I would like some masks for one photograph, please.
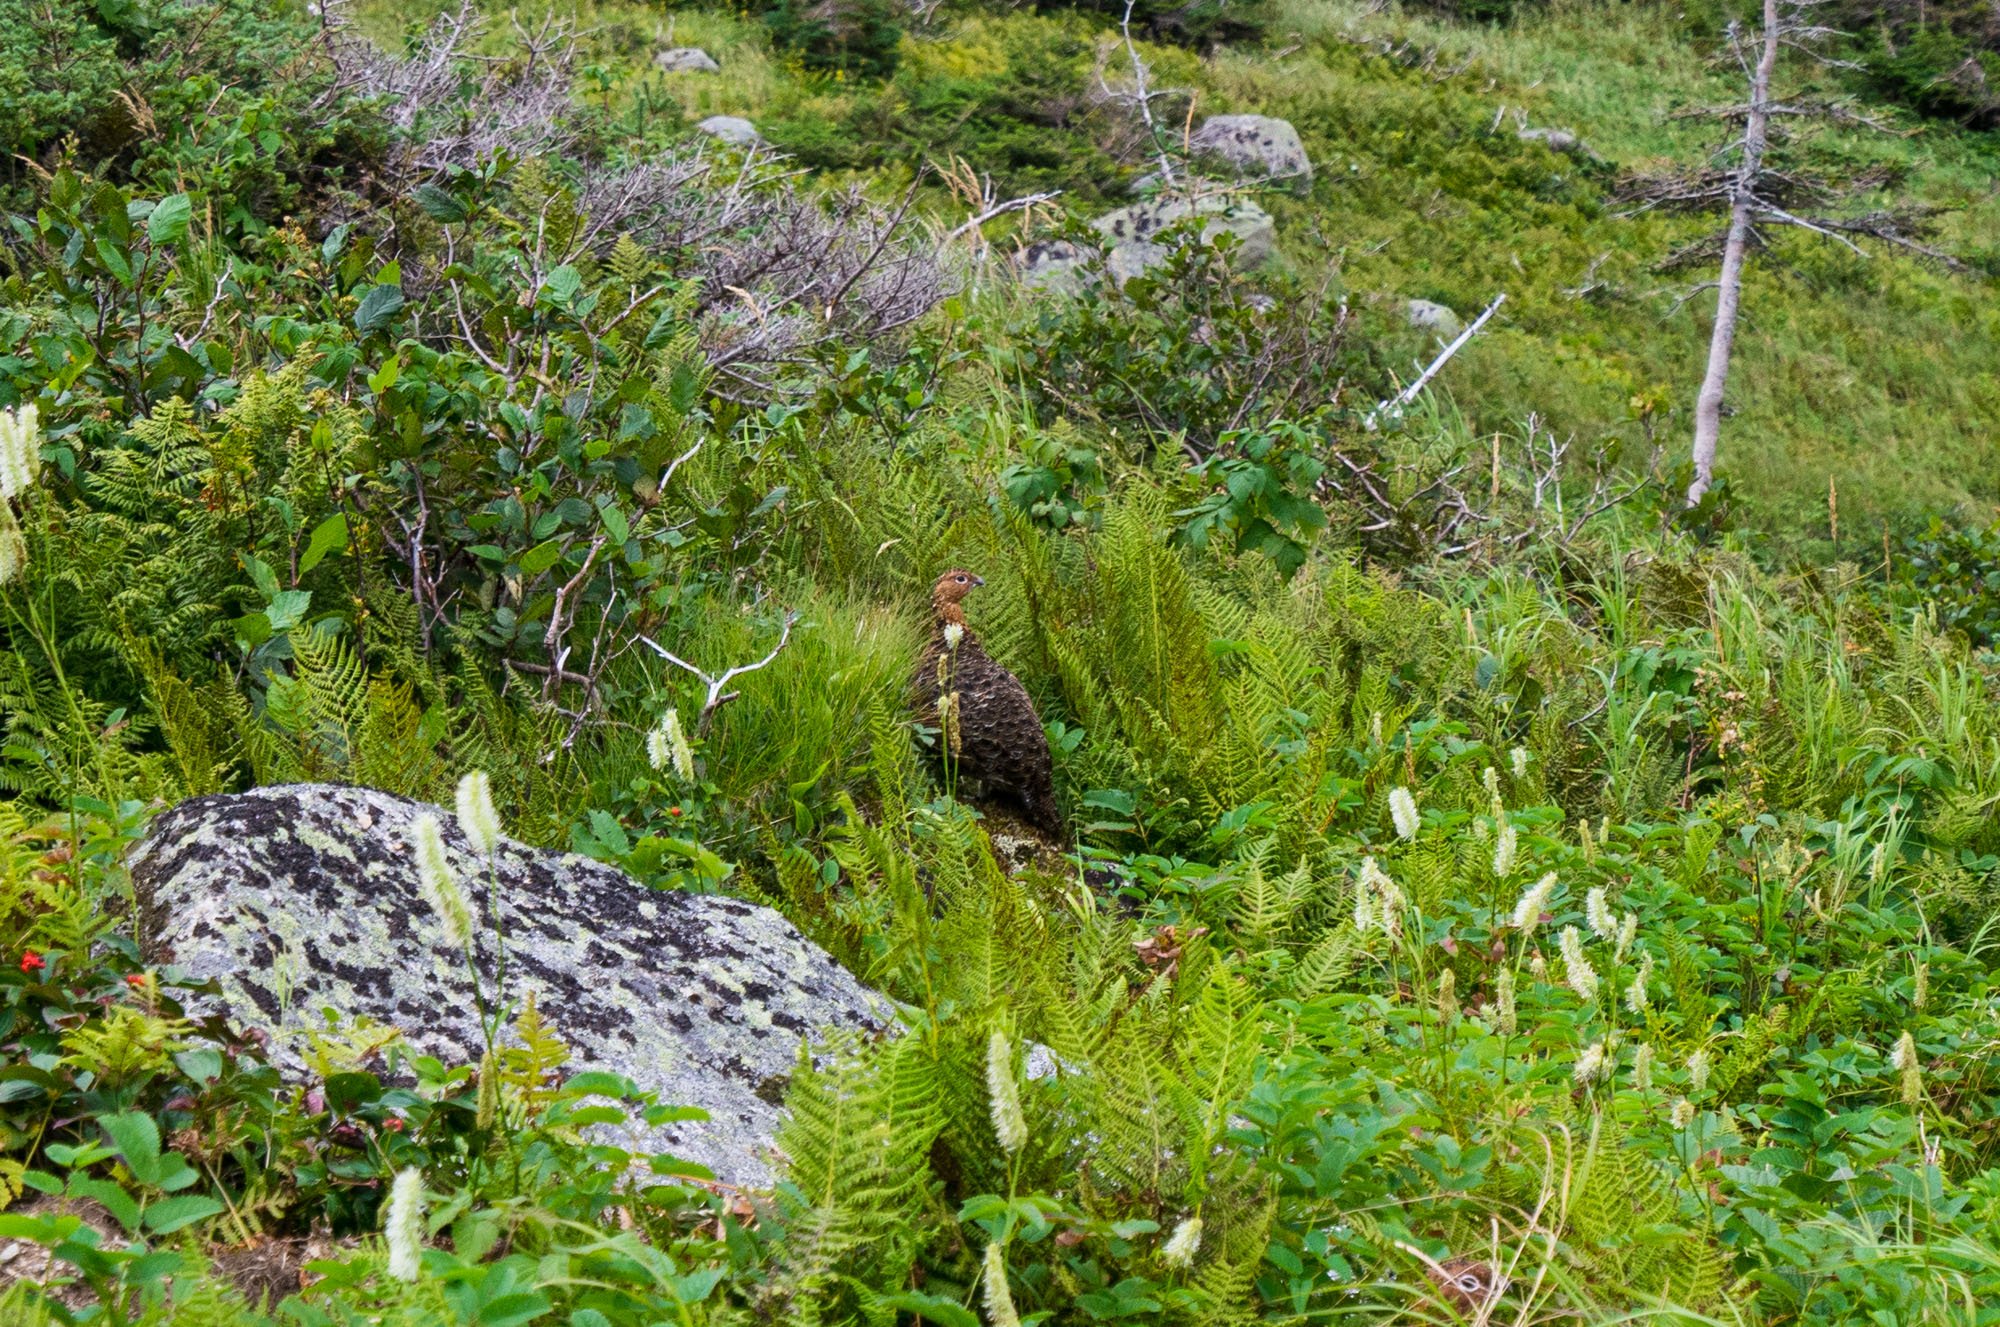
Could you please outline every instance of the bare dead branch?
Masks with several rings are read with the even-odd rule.
[[[737,678],[762,669],[774,661],[786,646],[797,615],[789,611],[784,615],[778,641],[764,657],[752,663],[734,666],[718,675],[712,675],[675,655],[643,633],[636,638],[670,663],[692,674],[707,690],[696,728],[697,735],[706,733],[716,709],[736,698],[740,693],[727,690],[729,684]]]

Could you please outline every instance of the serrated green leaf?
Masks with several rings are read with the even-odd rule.
[[[144,1225],[151,1233],[165,1235],[218,1214],[224,1210],[224,1205],[215,1199],[199,1195],[184,1195],[162,1200],[149,1206],[144,1213]]]
[[[359,334],[366,336],[385,327],[406,304],[405,296],[398,286],[390,284],[380,284],[371,287],[361,299],[354,314],[354,325]]]

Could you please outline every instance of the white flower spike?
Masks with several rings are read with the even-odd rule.
[[[501,823],[492,798],[490,778],[484,771],[475,770],[463,775],[456,788],[456,808],[460,828],[479,855],[491,857],[497,849],[503,834]]]
[[[1393,823],[1398,836],[1406,841],[1415,840],[1420,828],[1420,819],[1414,798],[1408,788],[1397,786],[1389,794],[1389,804]]]

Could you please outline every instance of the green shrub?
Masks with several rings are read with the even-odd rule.
[[[111,0],[95,5],[84,0],[0,1],[0,206],[19,207],[36,176],[29,163],[48,171],[65,162],[114,182],[153,192],[171,192],[192,178],[202,187],[211,223],[235,233],[274,224],[309,197],[339,187],[347,170],[377,158],[387,141],[366,101],[347,97],[331,108],[321,98],[335,78],[319,39],[319,25],[302,6],[235,0]]]
[[[2000,638],[2000,525],[1981,529],[1952,526],[1935,517],[1926,533],[1905,538],[1893,563],[1897,584],[1904,590],[1907,602],[1935,613],[1939,627],[1964,633],[1976,646],[1991,648]]]
[[[1137,0],[1130,9],[1134,31],[1148,39],[1205,49],[1223,43],[1251,43],[1262,37],[1274,20],[1271,0],[1146,0]],[[1067,0],[1075,9],[1117,22],[1128,12],[1122,0]]]
[[[794,52],[808,70],[872,79],[885,79],[896,71],[902,34],[901,19],[906,11],[893,0],[780,0],[763,14],[777,50]]]
[[[2000,24],[1996,24],[1991,6],[1972,0],[1949,0],[1945,3],[1890,0],[1886,3],[1859,3],[1850,0],[1832,6],[1828,19],[1842,30],[1853,34],[1862,79],[1874,95],[1926,114],[1989,129],[2000,123]]]

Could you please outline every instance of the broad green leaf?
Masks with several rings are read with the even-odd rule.
[[[338,512],[323,521],[315,528],[309,540],[307,549],[301,558],[299,569],[301,575],[311,571],[328,553],[344,551],[348,547],[349,535],[346,512]]]
[[[224,1210],[224,1205],[215,1199],[199,1195],[184,1195],[162,1200],[148,1207],[144,1214],[144,1226],[154,1234],[167,1234],[218,1214]]]
[[[122,1155],[135,1177],[146,1183],[153,1183],[161,1171],[161,1143],[157,1125],[149,1115],[133,1110],[102,1117],[99,1122],[112,1144]]]
[[[480,1306],[476,1320],[483,1327],[514,1327],[531,1322],[551,1311],[551,1303],[539,1294],[523,1292],[500,1296]]]
[[[924,1320],[941,1324],[945,1327],[981,1327],[978,1317],[971,1311],[956,1301],[916,1291],[906,1291],[873,1300],[871,1307],[903,1310]]]
[[[176,243],[186,235],[192,215],[192,200],[184,193],[177,193],[162,199],[155,205],[145,222],[148,238],[156,246]]]
[[[274,571],[260,559],[250,554],[244,554],[241,559],[255,586],[264,599],[268,602],[275,599],[282,589]]]
[[[95,1201],[116,1218],[128,1233],[137,1233],[141,1223],[141,1213],[137,1202],[118,1184],[109,1180],[90,1179],[74,1175],[68,1186],[68,1195],[74,1198],[86,1198]]]
[[[406,304],[405,296],[398,286],[391,284],[379,284],[371,287],[361,299],[354,315],[354,322],[357,332],[365,336],[385,327]]]
[[[274,632],[288,631],[302,621],[310,606],[311,592],[303,590],[287,590],[277,595],[267,608],[265,614]]]
[[[520,562],[520,569],[524,575],[534,575],[546,570],[560,558],[562,549],[560,540],[550,539],[536,546],[523,555]]]
[[[274,633],[270,619],[262,611],[231,620],[229,624],[239,640],[246,646],[253,649],[271,639]]]
[[[416,190],[415,197],[418,204],[426,214],[439,221],[450,223],[464,220],[467,214],[464,204],[448,191],[434,184],[425,183]]]

